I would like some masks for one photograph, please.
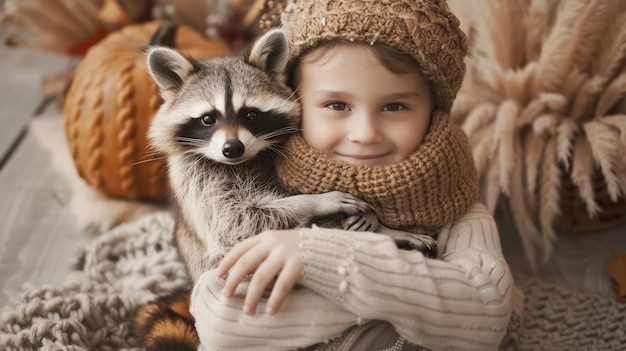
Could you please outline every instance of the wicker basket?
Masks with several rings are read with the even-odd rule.
[[[564,173],[562,179],[561,195],[560,200],[561,215],[556,219],[554,227],[558,233],[591,233],[614,228],[622,224],[626,223],[626,202],[622,196],[615,202],[611,200],[607,191],[607,186],[603,176],[600,170],[596,168],[593,172],[592,177],[592,182],[594,194],[594,198],[601,210],[594,218],[590,217],[587,211],[585,203],[580,196],[579,189],[571,180],[570,174]]]

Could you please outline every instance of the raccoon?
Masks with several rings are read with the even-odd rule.
[[[164,102],[154,117],[149,130],[149,138],[155,150],[166,155],[171,192],[176,210],[175,244],[193,282],[204,272],[216,266],[224,255],[238,242],[267,229],[287,229],[306,225],[318,218],[341,218],[344,228],[354,230],[368,230],[378,227],[377,218],[368,204],[349,194],[336,191],[323,194],[288,196],[280,189],[274,167],[274,158],[289,135],[299,130],[299,105],[284,80],[288,56],[288,45],[284,32],[272,29],[256,41],[247,57],[230,56],[200,60],[185,57],[173,49],[159,47],[149,49],[147,56],[148,68],[159,89]],[[195,349],[198,343],[192,317],[189,313],[189,291],[165,297],[154,303],[142,306],[134,317],[134,332],[149,350]]]
[[[201,273],[215,266],[234,244],[266,229],[283,229],[299,227],[318,218],[339,214],[350,216],[371,211],[368,204],[348,193],[332,192],[326,194],[289,196],[280,189],[274,167],[274,158],[288,135],[299,130],[299,103],[293,99],[291,90],[284,84],[288,53],[288,45],[284,32],[275,30],[265,34],[254,45],[248,57],[223,57],[200,61],[184,57],[176,51],[166,48],[152,48],[148,54],[148,68],[160,89],[164,102],[154,117],[149,130],[149,138],[155,149],[167,156],[170,186],[177,210],[176,244],[194,282],[198,279]],[[368,216],[364,219],[373,227],[375,220]]]
[[[391,236],[400,249],[419,250],[432,257],[436,255],[436,244],[434,238],[394,230],[381,225],[370,205],[349,194],[336,191],[323,194],[289,196],[280,189],[273,161],[290,134],[299,131],[300,107],[286,83],[286,69],[288,57],[288,43],[283,31],[274,28],[256,41],[248,55],[195,60],[168,48],[151,48],[148,53],[148,68],[159,89],[164,102],[154,117],[149,130],[149,138],[154,148],[167,156],[170,186],[177,214],[175,234],[175,244],[193,282],[204,272],[216,266],[224,255],[238,242],[267,229],[285,229],[305,226],[311,224],[355,230],[368,230]],[[196,350],[199,343],[193,317],[189,312],[190,291],[181,291],[140,307],[133,318],[133,330],[147,350]]]

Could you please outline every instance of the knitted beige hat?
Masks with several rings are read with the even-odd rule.
[[[465,72],[464,56],[467,52],[466,37],[459,27],[460,23],[443,0],[319,0],[313,1],[301,0],[288,3],[282,16],[282,26],[287,33],[290,44],[292,62],[307,50],[325,41],[336,39],[365,42],[370,44],[379,43],[399,49],[414,57],[425,77],[433,83],[436,105],[439,110],[450,112],[452,104],[461,85]]]

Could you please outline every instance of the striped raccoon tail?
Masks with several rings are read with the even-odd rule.
[[[171,295],[164,296],[153,302],[140,306],[135,313],[132,319],[132,332],[140,344],[144,347],[146,351],[197,351],[199,344],[199,340],[197,332],[194,325],[194,319],[189,311],[190,305],[190,298],[191,292],[187,290],[177,292]]]

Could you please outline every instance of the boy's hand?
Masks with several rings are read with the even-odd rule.
[[[223,294],[228,297],[232,296],[236,288],[245,278],[249,274],[253,274],[246,296],[244,304],[244,312],[248,314],[254,314],[258,303],[267,287],[277,275],[278,276],[266,305],[266,313],[272,315],[276,313],[293,287],[300,280],[305,264],[298,256],[299,244],[305,239],[295,230],[269,230],[247,239],[237,244],[224,258],[217,268],[217,275],[223,278],[227,276],[224,288]]]

